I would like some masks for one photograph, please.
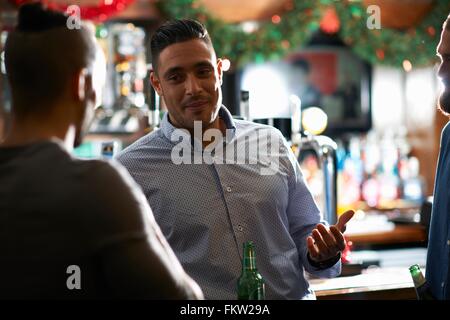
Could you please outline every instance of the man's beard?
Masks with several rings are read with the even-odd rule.
[[[446,90],[442,92],[439,98],[438,104],[438,108],[445,116],[449,116],[450,118],[450,90]]]

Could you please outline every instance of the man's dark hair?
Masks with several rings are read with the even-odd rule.
[[[90,67],[95,58],[96,50],[95,43],[89,30],[82,24],[80,29],[71,30],[67,28],[67,17],[62,13],[46,9],[40,2],[22,5],[19,10],[17,27],[8,36],[5,46],[5,61],[6,71],[11,87],[14,114],[19,117],[29,114],[46,113],[52,105],[65,91],[72,75],[79,70]],[[40,105],[41,109],[36,108],[36,104]]]
[[[206,29],[201,23],[195,20],[187,19],[182,19],[180,20],[172,20],[168,21],[162,25],[156,30],[151,39],[151,50],[153,71],[157,73],[158,63],[160,53],[167,47],[173,44],[187,41],[197,39],[204,41],[209,47],[213,49],[213,45]]]

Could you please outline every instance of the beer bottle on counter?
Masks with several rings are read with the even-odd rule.
[[[238,280],[238,300],[265,300],[265,290],[264,279],[258,271],[256,267],[256,261],[254,245],[252,241],[248,241],[243,243],[243,250],[242,271],[241,275]]]
[[[411,266],[410,266],[409,270],[413,280],[416,293],[418,300],[436,300],[436,299],[432,294],[429,287],[427,282],[421,271],[420,266],[416,264]]]

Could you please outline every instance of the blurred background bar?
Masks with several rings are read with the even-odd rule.
[[[440,133],[448,120],[435,109],[440,87],[436,76],[437,62],[435,51],[442,23],[450,10],[449,1],[378,1],[221,0],[90,0],[78,1],[52,0],[50,4],[61,10],[74,3],[80,7],[83,17],[93,21],[96,27],[96,36],[107,57],[107,80],[102,104],[96,111],[95,121],[83,145],[74,150],[74,154],[82,158],[109,158],[144,135],[157,129],[166,109],[163,102],[152,88],[149,79],[152,66],[149,44],[150,38],[157,27],[169,18],[193,18],[202,21],[211,33],[218,56],[224,59],[223,102],[235,117],[275,126],[282,132],[298,159],[309,187],[325,217],[331,224],[347,209],[358,211],[347,229],[348,247],[343,258],[343,273],[340,278],[331,280],[311,279],[319,298],[359,299],[384,298],[415,299],[414,291],[407,267],[412,264],[425,265],[428,227],[432,203],[433,184],[438,154]],[[4,63],[3,48],[8,34],[16,22],[19,0],[0,0],[0,139],[8,131],[11,101]],[[378,5],[381,17],[367,12],[368,5]],[[382,20],[382,29],[377,28],[377,18]]]

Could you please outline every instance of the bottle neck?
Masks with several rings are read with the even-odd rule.
[[[414,285],[417,287],[423,285],[426,281],[420,269],[419,268],[415,268],[411,270],[410,270],[412,278],[413,278]]]
[[[253,246],[249,245],[244,246],[243,265],[242,263],[243,270],[249,271],[253,271],[256,270],[256,263],[255,252]]]

